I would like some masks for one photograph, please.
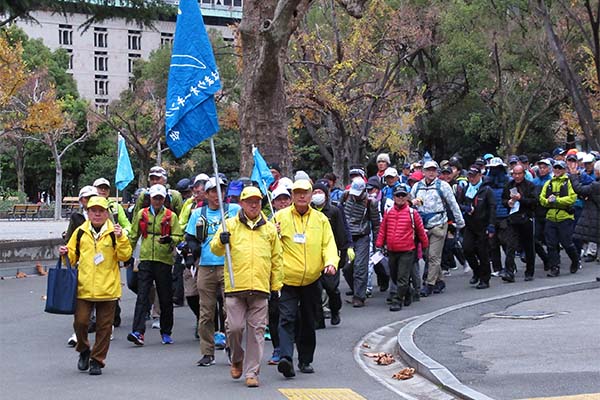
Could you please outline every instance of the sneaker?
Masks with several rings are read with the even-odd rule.
[[[548,273],[547,272],[547,277],[558,277],[560,274],[560,269],[557,267],[552,267]]]
[[[152,329],[160,329],[160,319],[158,318],[153,318],[152,327]]]
[[[433,293],[433,291],[434,285],[425,284],[422,288],[420,292],[420,296],[423,297],[427,297]]]
[[[279,363],[280,359],[280,352],[279,348],[275,348],[273,351],[272,355],[268,362],[269,365],[276,365]]]
[[[579,261],[575,261],[577,262],[572,262],[570,266],[570,273],[573,274],[577,273],[580,268],[581,270],[581,262]]]
[[[90,355],[91,353],[89,349],[86,349],[86,350],[80,353],[78,363],[78,369],[81,371],[86,371],[89,369],[90,365]]]
[[[341,320],[341,318],[339,312],[335,312],[337,313],[332,313],[330,321],[331,325],[335,326],[340,324]]]
[[[75,347],[77,344],[77,338],[75,333],[73,333],[68,340],[67,344],[69,345],[67,346]]]
[[[214,340],[215,348],[218,350],[223,350],[226,346],[226,336],[224,333],[220,332],[215,332],[214,335]]]
[[[102,369],[102,367],[100,363],[93,359],[91,359],[89,369],[89,375],[101,375],[102,373],[101,367]]]
[[[143,346],[144,344],[144,334],[143,334],[139,332],[136,331],[129,333],[127,337],[127,340],[139,346]]]
[[[172,344],[173,344],[173,340],[169,334],[163,333],[161,336],[162,339],[161,342],[163,345]]]
[[[233,363],[232,364],[230,368],[230,374],[233,379],[238,379],[242,376],[243,370],[243,362]]]
[[[246,378],[245,382],[247,387],[259,387],[259,382],[258,377],[248,377],[250,378]]]
[[[368,298],[372,298],[373,296],[372,290],[368,289],[366,291],[366,297]]]
[[[500,276],[500,272],[502,271],[495,271],[491,273],[491,276],[498,277]]]
[[[197,362],[197,366],[207,367],[215,364],[215,357],[211,355],[205,355]]]
[[[295,376],[295,373],[294,368],[292,363],[289,359],[285,358],[282,358],[278,364],[277,368],[279,373],[283,374],[283,376],[287,378],[291,378]]]
[[[438,294],[443,292],[446,286],[444,281],[440,280],[436,282],[433,288],[433,293]]]
[[[399,301],[395,300],[391,305],[390,304],[389,311],[394,312],[401,311],[402,307],[402,306]]]
[[[486,289],[490,287],[489,283],[488,282],[480,281],[478,285],[477,284],[476,289]]]

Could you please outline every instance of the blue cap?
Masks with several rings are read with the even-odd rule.
[[[565,151],[562,147],[558,147],[553,150],[552,155],[553,157],[561,154],[565,152]]]
[[[553,166],[555,168],[567,169],[566,168],[566,163],[564,161],[560,160],[555,162]]]
[[[519,162],[519,157],[515,156],[511,156],[509,159],[509,164],[514,163],[515,163]]]
[[[236,180],[238,181],[234,181],[230,182],[227,193],[227,196],[240,196],[241,193],[244,188],[244,184],[242,181]]]
[[[488,160],[494,158],[494,155],[490,153],[488,153],[484,155],[483,158],[484,160]]]

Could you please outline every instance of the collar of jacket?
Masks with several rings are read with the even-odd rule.
[[[312,212],[313,208],[309,205],[308,204],[308,209],[304,214],[300,214],[296,208],[296,205],[294,204],[291,205],[292,209],[292,212],[300,217],[307,216]]]
[[[257,222],[253,224],[251,224],[251,222],[247,217],[243,211],[242,209],[238,214],[239,220],[250,229],[252,230],[256,230],[257,229],[261,226],[266,224],[266,221],[262,213],[262,211],[259,215]]]

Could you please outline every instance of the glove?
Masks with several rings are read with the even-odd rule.
[[[222,232],[220,235],[220,240],[223,245],[229,244],[230,242],[230,236],[231,236],[230,232]]]
[[[351,263],[355,258],[355,252],[353,248],[348,248],[347,251],[348,259]]]
[[[189,249],[187,247],[187,242],[183,241],[185,242],[182,242],[177,245],[177,249],[183,253],[187,253]]]
[[[123,267],[126,268],[133,267],[134,265],[135,259],[136,258],[132,257],[131,258],[123,263]]]
[[[489,225],[488,225],[487,229],[487,233],[490,234],[494,234],[495,232],[495,226],[491,224]]]
[[[161,236],[158,242],[161,244],[167,244],[172,243],[173,240],[171,236]]]

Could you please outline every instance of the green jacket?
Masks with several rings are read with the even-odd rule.
[[[109,213],[112,223],[118,223],[124,231],[127,236],[129,236],[131,231],[131,223],[128,219],[126,214],[123,208],[117,201],[113,200],[109,200]],[[114,220],[115,213],[117,216],[117,221]]]
[[[170,223],[170,234],[173,242],[164,244],[158,243],[161,236],[161,222],[165,213],[165,208],[163,207],[156,216],[148,211],[148,220],[147,237],[143,238],[140,226],[140,221],[142,218],[143,208],[135,215],[130,236],[131,247],[134,249],[141,235],[142,241],[140,251],[140,261],[156,261],[171,265],[174,263],[174,248],[183,239],[183,233],[180,227],[177,214],[172,212]]]
[[[541,206],[547,208],[546,219],[553,222],[561,222],[567,220],[573,220],[574,216],[573,205],[577,199],[577,195],[574,191],[568,176],[566,173],[559,177],[554,177],[545,183],[540,193],[539,199]],[[553,193],[556,197],[556,201],[550,203],[547,198]]]
[[[170,204],[169,208],[173,211],[178,215],[182,212],[183,200],[181,194],[176,190],[171,189],[167,189],[167,192],[169,199],[165,201],[165,204]],[[149,196],[149,189],[145,189],[137,198],[133,213],[135,215],[144,207],[144,203],[149,204],[150,202],[149,200],[145,200],[146,196]]]

